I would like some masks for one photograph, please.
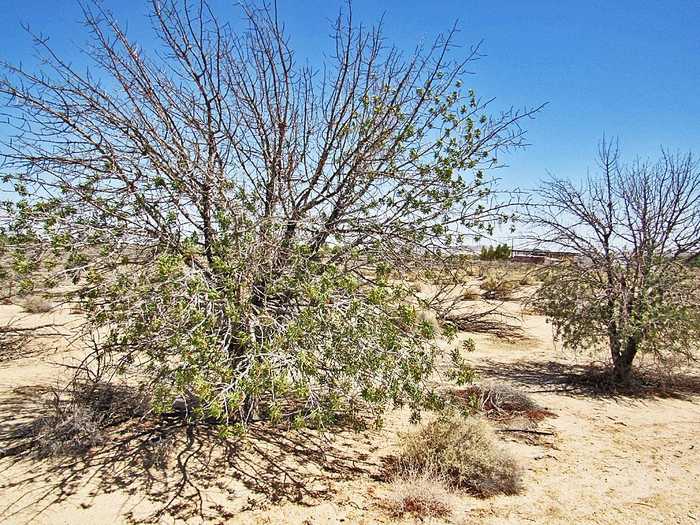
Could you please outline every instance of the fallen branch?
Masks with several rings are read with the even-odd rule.
[[[548,435],[552,436],[557,435],[553,432],[541,431],[525,429],[498,429],[497,432],[514,432],[527,433],[539,435]]]

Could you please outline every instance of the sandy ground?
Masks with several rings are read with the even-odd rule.
[[[389,489],[383,465],[396,449],[396,433],[408,429],[407,414],[398,411],[388,415],[386,426],[380,431],[358,433],[347,431],[332,439],[308,432],[284,433],[268,428],[257,428],[246,445],[220,441],[212,429],[184,427],[174,422],[169,434],[153,428],[116,428],[109,443],[82,459],[42,461],[14,455],[0,459],[0,523],[16,524],[189,523],[306,523],[310,524],[393,523],[382,507],[382,499]],[[554,347],[550,329],[541,317],[527,315],[521,318],[527,337],[510,343],[476,334],[477,350],[465,356],[478,368],[481,378],[507,381],[531,393],[533,398],[556,415],[539,424],[540,435],[505,432],[498,434],[523,467],[525,489],[521,495],[479,499],[463,495],[447,523],[464,524],[593,523],[597,524],[700,523],[700,377],[693,373],[663,395],[604,395],[574,379],[589,358],[568,356]],[[0,447],[10,446],[17,426],[41,412],[41,400],[65,372],[61,364],[76,362],[82,351],[49,340],[45,351],[29,357],[0,363]],[[21,322],[72,322],[72,317],[62,312],[34,316]],[[168,452],[165,466],[153,465],[153,447],[159,444]],[[0,321],[23,315],[15,306],[1,306]],[[414,523],[408,516],[402,523]]]

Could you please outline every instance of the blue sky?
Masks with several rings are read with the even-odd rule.
[[[486,55],[474,65],[471,85],[483,96],[496,97],[495,108],[548,105],[535,119],[526,123],[530,147],[506,157],[509,167],[500,172],[506,186],[532,187],[549,172],[574,179],[593,166],[596,143],[603,134],[619,136],[625,156],[654,157],[661,146],[700,153],[700,0],[550,1],[388,0],[354,0],[353,11],[356,19],[370,25],[384,15],[386,37],[397,45],[410,51],[418,40],[429,39],[458,21],[461,31],[457,40],[466,47],[483,40],[482,51]],[[85,41],[78,5],[72,0],[0,0],[0,58],[32,63],[32,44],[20,24],[27,23],[35,30],[51,37],[51,44],[78,63],[83,59],[72,46]],[[278,0],[278,6],[300,57],[307,56],[316,63],[320,50],[329,50],[329,23],[344,2],[333,0]],[[144,0],[104,0],[146,48],[151,42],[145,17],[146,7]],[[233,0],[212,0],[223,17],[238,19]]]

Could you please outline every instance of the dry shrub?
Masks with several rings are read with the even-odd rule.
[[[484,421],[473,418],[452,418],[450,419],[437,419],[424,425],[416,431],[401,436],[402,449],[398,461],[399,468],[405,472],[415,472],[432,473],[442,476],[454,487],[464,489],[479,497],[487,497],[499,494],[516,494],[521,488],[521,471],[512,457],[496,445],[494,436]]]
[[[480,286],[485,292],[484,296],[488,299],[493,299],[506,300],[510,299],[519,287],[518,283],[512,280],[508,279],[506,275],[492,272],[486,275],[482,281]]]
[[[23,309],[29,313],[35,314],[44,313],[50,312],[55,306],[48,300],[42,297],[38,296],[31,296],[22,300],[19,304]]]
[[[434,329],[436,333],[440,333],[440,321],[438,320],[436,312],[432,310],[420,310],[418,313],[418,317],[419,321],[424,322],[430,325]]]
[[[65,392],[53,391],[53,398],[48,404],[48,413],[32,422],[29,428],[29,434],[35,454],[40,457],[48,457],[83,454],[92,448],[103,444],[105,440],[104,428],[145,414],[149,408],[148,397],[128,386],[108,383],[78,383],[71,385]]]
[[[536,403],[525,393],[507,384],[496,382],[492,382],[479,385],[472,385],[467,388],[453,392],[455,396],[470,407],[484,414],[491,419],[504,420],[519,417],[524,417],[531,421],[539,421],[553,414]]]
[[[446,480],[431,473],[412,471],[406,472],[393,480],[390,487],[390,493],[384,498],[382,505],[390,514],[394,518],[400,518],[409,515],[420,520],[427,518],[446,518],[451,514],[455,497]]]
[[[518,281],[521,286],[530,286],[536,284],[536,280],[534,276],[530,274],[524,274]]]
[[[475,290],[474,288],[465,288],[462,294],[462,299],[466,301],[473,301],[477,300],[481,298],[481,294],[479,290]]]
[[[56,401],[52,414],[40,418],[35,421],[32,427],[35,453],[40,457],[48,457],[68,455],[81,455],[93,447],[101,444],[105,441],[102,431],[103,417],[86,407],[74,404],[62,407],[60,402]]]

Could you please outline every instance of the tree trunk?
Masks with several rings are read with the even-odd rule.
[[[624,383],[628,381],[632,370],[632,363],[637,352],[638,344],[637,338],[629,337],[622,351],[614,352],[613,350],[613,379],[615,383]]]

